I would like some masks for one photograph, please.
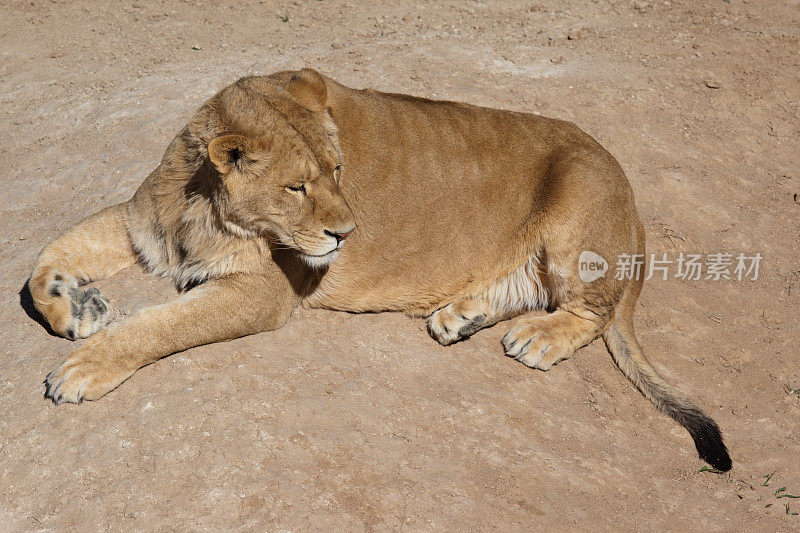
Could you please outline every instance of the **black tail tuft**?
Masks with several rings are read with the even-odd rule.
[[[733,465],[727,449],[723,441],[719,426],[702,411],[693,411],[683,413],[684,416],[676,416],[676,420],[687,429],[694,441],[700,458],[716,469],[724,472],[730,470]]]
[[[725,445],[718,425],[696,405],[668,384],[655,370],[642,352],[634,335],[630,324],[621,330],[615,322],[604,335],[608,348],[620,369],[655,406],[662,412],[673,418],[689,432],[693,439],[700,458],[718,470],[723,472],[731,469],[732,462]]]
[[[639,383],[652,397],[657,399],[656,404],[660,410],[674,419],[688,431],[694,440],[699,457],[718,470],[727,471],[731,469],[732,462],[723,440],[721,432],[716,422],[697,406],[674,390],[668,390],[660,378],[654,381],[654,376],[642,375]]]

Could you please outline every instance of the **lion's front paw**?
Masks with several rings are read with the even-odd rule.
[[[542,370],[549,370],[554,364],[571,356],[577,348],[566,333],[548,324],[546,318],[524,319],[504,336],[502,340],[506,355],[528,366]]]
[[[109,305],[107,301],[97,289],[92,287],[84,291],[79,288],[74,278],[64,275],[57,275],[51,283],[46,295],[53,300],[52,311],[56,316],[49,317],[54,330],[72,340],[89,337],[109,323],[110,319]]]
[[[83,295],[83,300],[78,308],[73,307],[73,316],[76,321],[76,326],[77,336],[81,338],[88,337],[109,323],[110,317],[109,307],[108,303],[99,291],[95,288],[91,286]]]
[[[71,355],[54,371],[49,374],[45,380],[46,390],[45,397],[51,398],[58,406],[64,402],[79,403],[83,400],[94,400],[101,397],[116,387],[132,374],[119,365],[115,365],[112,360],[99,357],[91,352]]]
[[[448,305],[432,313],[427,322],[429,334],[442,345],[448,345],[471,336],[479,330],[489,325],[487,314],[488,310],[482,302],[470,300],[462,300]]]

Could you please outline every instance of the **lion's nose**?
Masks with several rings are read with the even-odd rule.
[[[331,236],[335,238],[337,242],[337,244],[342,242],[346,238],[350,235],[355,228],[350,229],[345,231],[333,232],[328,230],[324,230],[326,235]]]

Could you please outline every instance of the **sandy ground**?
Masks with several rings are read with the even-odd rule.
[[[101,2],[4,1],[0,29],[0,114],[2,118],[0,200],[0,332],[0,529],[17,530],[519,530],[542,529],[775,531],[800,529],[800,500],[776,496],[800,493],[800,371],[798,364],[800,278],[800,170],[798,163],[800,100],[799,1],[627,1],[371,2],[326,1],[272,3],[139,2],[112,8]],[[448,349],[430,340],[421,321],[394,314],[356,315],[301,310],[279,331],[190,350],[143,369],[100,402],[58,407],[43,399],[42,380],[75,345],[50,335],[26,314],[18,296],[40,247],[86,215],[131,196],[175,134],[204,99],[242,75],[269,72],[308,65],[351,85],[534,112],[575,121],[616,155],[633,184],[652,253],[762,253],[758,281],[652,280],[646,284],[638,314],[640,338],[657,367],[718,419],[736,465],[726,476],[698,471],[702,465],[686,432],[651,406],[617,370],[599,341],[545,374],[504,358],[499,340],[510,327],[506,322]],[[134,268],[97,284],[121,314],[175,297],[170,284]]]

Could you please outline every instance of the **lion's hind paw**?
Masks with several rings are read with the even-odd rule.
[[[464,300],[447,305],[431,314],[427,323],[429,333],[436,341],[443,345],[448,345],[464,339],[472,335],[479,330],[490,325],[487,321],[487,309],[483,302],[478,302],[471,300]]]

